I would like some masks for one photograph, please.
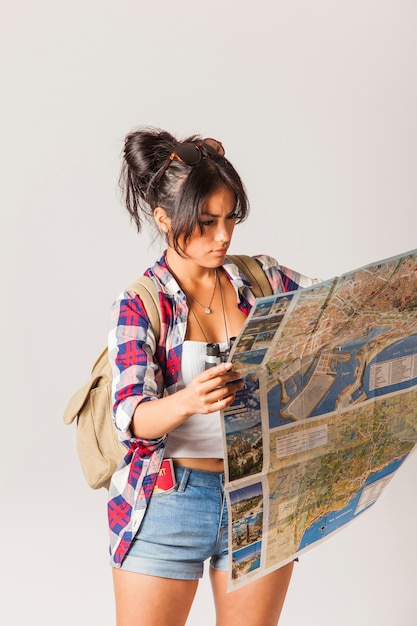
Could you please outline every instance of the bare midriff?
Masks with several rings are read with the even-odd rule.
[[[174,458],[173,463],[183,467],[187,467],[198,470],[214,472],[218,472],[220,473],[224,471],[224,460],[217,458]]]

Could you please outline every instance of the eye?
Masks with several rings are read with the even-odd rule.
[[[202,226],[210,226],[214,224],[214,220],[202,220],[201,222]]]
[[[230,214],[227,217],[227,219],[231,220],[235,220],[237,216],[236,217],[236,212],[234,212]]]

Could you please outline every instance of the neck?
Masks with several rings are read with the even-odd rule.
[[[168,248],[165,254],[165,259],[168,267],[176,279],[184,286],[189,285],[203,284],[207,281],[211,285],[217,268],[213,267],[206,267],[191,259],[179,255],[175,250]]]

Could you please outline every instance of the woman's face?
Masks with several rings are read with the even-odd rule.
[[[191,236],[185,244],[179,241],[182,251],[187,258],[194,261],[199,265],[210,268],[218,267],[223,263],[232,238],[236,220],[235,211],[235,195],[229,188],[224,186],[219,189],[211,195],[204,208],[201,215],[201,220],[203,232],[200,231],[199,225],[196,226]]]
[[[230,245],[236,221],[235,212],[235,197],[233,192],[227,187],[221,187],[219,190],[212,194],[203,209],[201,216],[201,221],[204,232],[201,232],[198,224],[183,249],[187,257],[191,258],[204,267],[216,267],[220,265],[224,262],[225,256]]]

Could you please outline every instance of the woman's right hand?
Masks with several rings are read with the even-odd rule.
[[[188,417],[196,413],[203,414],[207,414],[224,409],[232,403],[238,390],[244,388],[245,384],[241,377],[240,373],[232,369],[232,363],[227,362],[212,367],[195,376],[189,385],[177,394],[182,396],[181,401]]]

